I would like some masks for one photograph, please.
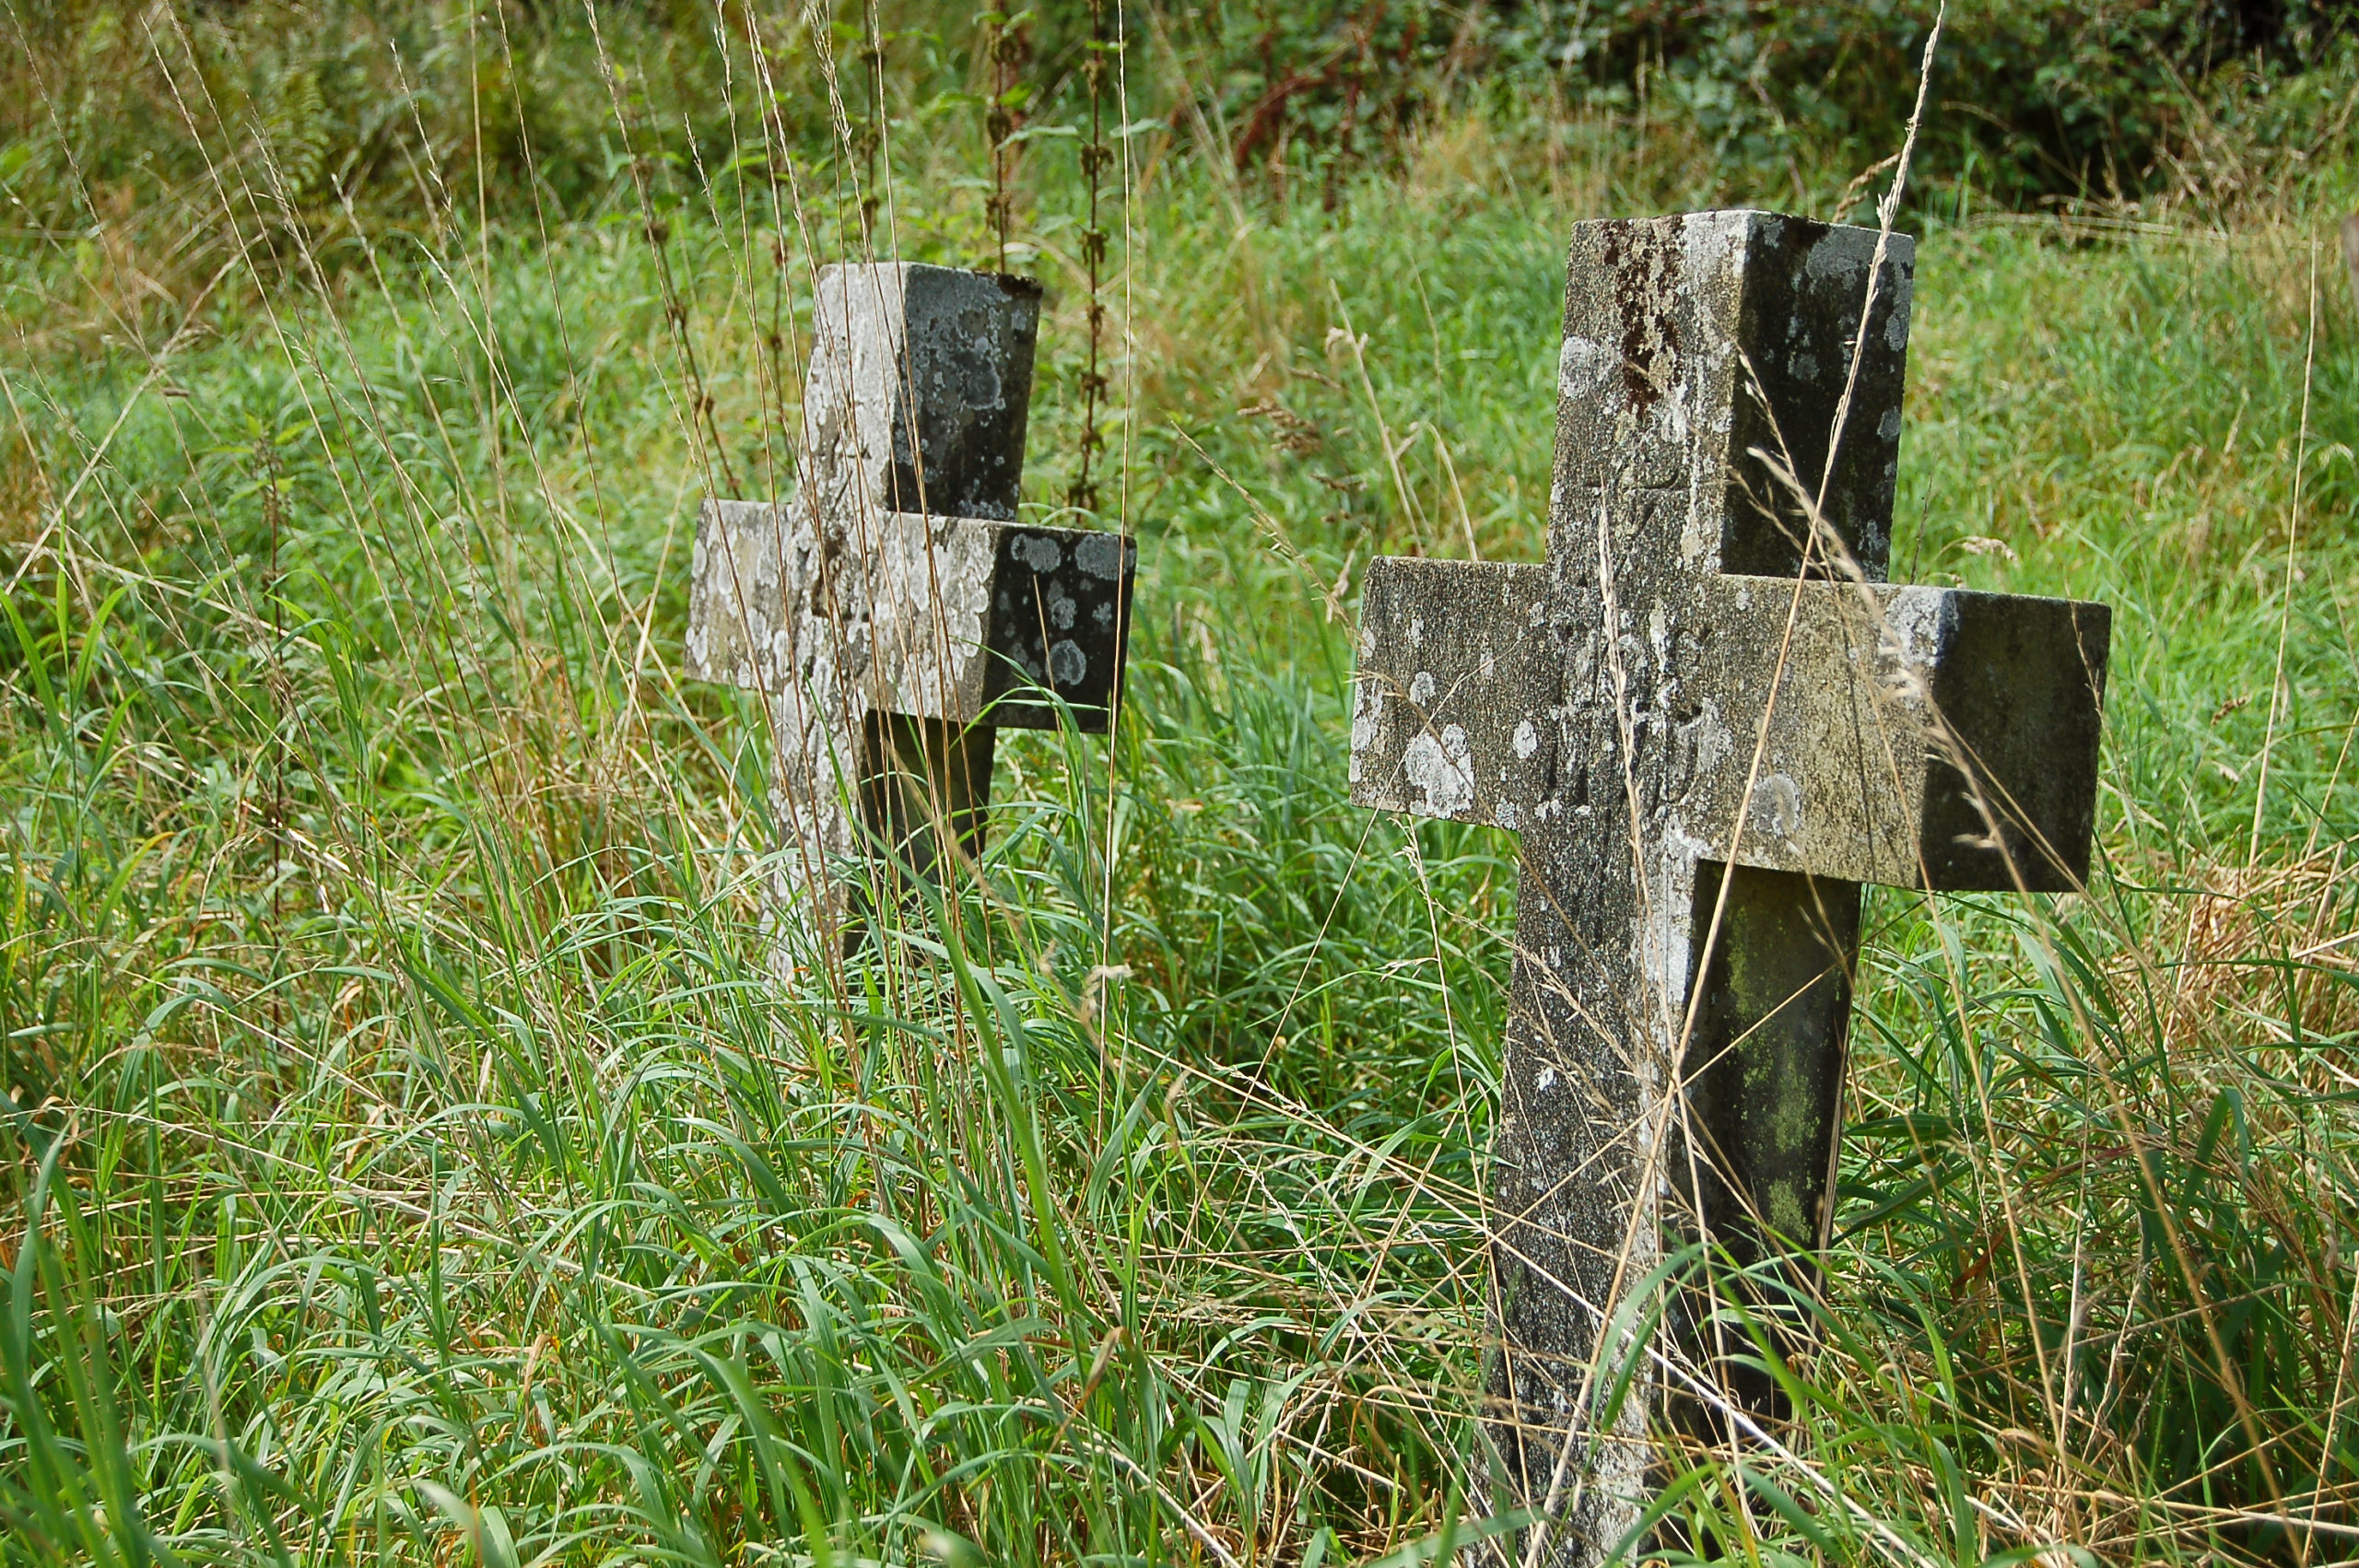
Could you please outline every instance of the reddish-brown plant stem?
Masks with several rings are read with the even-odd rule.
[[[1103,273],[1107,252],[1107,234],[1101,220],[1102,175],[1112,158],[1104,128],[1104,72],[1110,46],[1107,34],[1105,0],[1091,0],[1091,35],[1084,65],[1089,90],[1090,134],[1079,155],[1087,190],[1087,221],[1082,236],[1082,254],[1087,275],[1087,362],[1080,383],[1083,404],[1077,473],[1066,497],[1073,507],[1096,510],[1100,501],[1093,474],[1094,459],[1104,444],[1097,417],[1108,386],[1101,361],[1105,310],[1102,297]]]

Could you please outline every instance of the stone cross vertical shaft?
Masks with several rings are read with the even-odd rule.
[[[952,839],[970,854],[981,845],[997,726],[1108,728],[1118,700],[1135,562],[1134,544],[1118,533],[1016,523],[1039,298],[1038,285],[1012,276],[906,263],[830,265],[818,278],[804,400],[799,486],[783,504],[708,499],[694,548],[687,652],[688,673],[763,692],[773,739],[772,802],[781,852],[775,892],[823,943],[842,932],[864,849],[880,850],[886,877],[899,864],[930,875]]]
[[[1363,805],[1516,829],[1522,850],[1500,1113],[1488,1178],[1494,1290],[1485,1429],[1496,1442],[1498,1506],[1540,1510],[1548,1563],[1598,1562],[1634,1527],[1644,1502],[1649,1424],[1681,1361],[1758,1409],[1774,1401],[1723,1357],[1754,1347],[1705,1334],[1696,1310],[1669,1360],[1626,1325],[1670,1234],[1708,1239],[1743,1261],[1823,1244],[1829,1218],[1862,883],[1934,889],[2071,889],[2087,871],[2109,614],[2101,605],[1885,583],[1912,281],[1910,241],[1893,236],[1879,268],[1876,233],[1752,212],[1579,224],[1571,239],[1546,564],[1379,559],[1366,578],[1352,732],[1352,794]]]

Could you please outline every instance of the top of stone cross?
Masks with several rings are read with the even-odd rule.
[[[813,342],[804,399],[804,450],[814,502],[839,517],[856,512],[897,512],[1009,521],[1016,517],[1040,291],[1033,280],[916,263],[844,264],[824,268],[816,290]]]
[[[1913,244],[1905,235],[1888,237],[1855,376],[1851,372],[1867,273],[1876,261],[1878,232],[1743,210],[1578,224],[1569,246],[1551,550],[1593,581],[1595,543],[1559,536],[1567,519],[1592,522],[1604,494],[1671,510],[1647,521],[1672,524],[1679,563],[1691,571],[1792,577],[1802,568],[1805,514],[1756,451],[1777,457],[1810,491],[1825,490],[1824,514],[1869,581],[1883,579],[1888,557],[1913,271]],[[1837,465],[1826,474],[1826,451],[1848,388]]]

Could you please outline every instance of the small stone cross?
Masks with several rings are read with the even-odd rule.
[[[1016,523],[1039,298],[1039,286],[1017,277],[908,263],[830,265],[818,277],[804,401],[801,484],[783,505],[708,499],[700,516],[692,568],[687,662],[689,674],[762,691],[772,730],[773,803],[782,852],[774,891],[822,943],[841,939],[863,849],[930,876],[943,855],[943,828],[969,854],[980,849],[997,726],[1055,728],[1067,712],[1083,731],[1106,731],[1119,698],[1136,554],[1132,539],[1110,532]]]
[[[1862,883],[1931,889],[2071,890],[2087,872],[2110,613],[2101,605],[1885,582],[1912,280],[1911,242],[1872,231],[1743,211],[1578,225],[1571,239],[1546,564],[1378,559],[1365,580],[1349,778],[1359,804],[1518,830],[1522,854],[1499,1118],[1488,1177],[1495,1347],[1485,1375],[1498,1507],[1538,1513],[1519,1561],[1590,1564],[1622,1545],[1643,1509],[1651,1409],[1665,1397],[1692,1414],[1701,1397],[1638,1331],[1668,1228],[1747,1262],[1823,1245],[1829,1220]],[[1757,1413],[1776,1408],[1766,1378],[1727,1359],[1756,1349],[1680,1292],[1685,1363]]]

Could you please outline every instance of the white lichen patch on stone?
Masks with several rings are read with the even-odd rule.
[[[1872,256],[1873,237],[1869,234],[1865,247],[1860,242],[1862,231],[1832,227],[1811,247],[1804,260],[1804,273],[1814,282],[1837,282],[1857,288]]]
[[[1803,830],[1802,792],[1794,778],[1781,772],[1769,774],[1757,780],[1753,790],[1749,821],[1752,828],[1781,841],[1790,841]]]
[[[1423,800],[1414,808],[1432,816],[1456,817],[1474,802],[1475,783],[1464,727],[1450,723],[1437,732],[1424,730],[1412,738],[1402,753],[1403,776],[1410,787],[1422,794]]]
[[[1121,536],[1109,532],[1092,533],[1075,547],[1074,561],[1083,572],[1105,581],[1119,581],[1125,555]]]
[[[1063,556],[1062,548],[1055,540],[1035,533],[1024,532],[1018,534],[1012,546],[1012,552],[1016,559],[1034,572],[1044,576],[1057,571],[1062,566]]]
[[[1716,698],[1706,697],[1698,704],[1695,716],[1679,727],[1679,743],[1686,754],[1689,777],[1708,777],[1727,764],[1736,755],[1737,738],[1722,716],[1721,705]]]
[[[1362,782],[1367,759],[1388,749],[1384,720],[1385,701],[1372,681],[1364,679],[1356,684],[1350,741],[1349,782],[1356,786]]]
[[[1560,398],[1579,402],[1604,395],[1613,379],[1620,374],[1621,357],[1618,350],[1580,336],[1569,334],[1563,339],[1558,362],[1558,391]]]

